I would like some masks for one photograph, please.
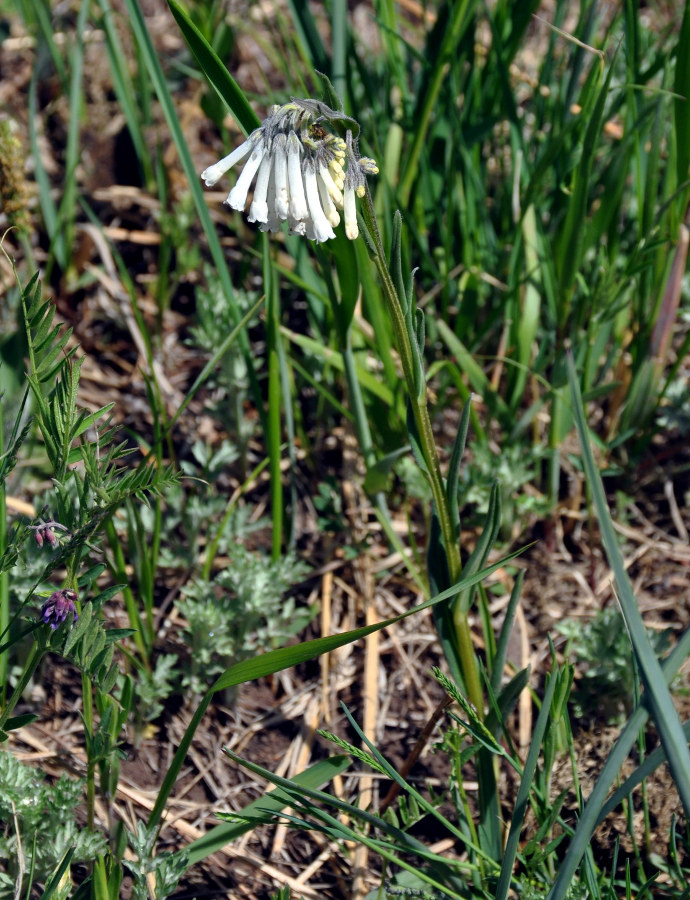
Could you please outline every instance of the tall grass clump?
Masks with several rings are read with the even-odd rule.
[[[629,478],[670,418],[690,338],[682,327],[690,193],[690,5],[664,25],[639,6],[556,2],[544,20],[538,3],[441,2],[420,8],[375,1],[359,25],[343,0],[257,11],[255,45],[275,66],[261,96],[247,92],[226,65],[250,26],[213,3],[166,2],[184,44],[173,60],[160,50],[143,7],[134,0],[83,2],[68,11],[26,1],[15,5],[37,51],[27,92],[37,207],[31,210],[13,128],[0,121],[0,165],[11,287],[3,351],[0,480],[0,714],[3,847],[9,859],[0,893],[84,898],[171,897],[190,868],[253,829],[277,822],[329,841],[352,881],[349,897],[604,898],[688,895],[690,839],[685,821],[671,821],[666,857],[649,853],[651,824],[634,825],[632,792],[665,762],[686,818],[690,809],[690,727],[679,719],[669,687],[689,653],[690,631],[664,657],[645,629],[607,503],[600,469]],[[160,835],[188,755],[214,702],[234,703],[237,687],[353,644],[429,608],[443,657],[432,673],[440,700],[426,730],[446,774],[439,787],[423,787],[376,746],[373,723],[340,704],[341,733],[319,732],[338,751],[289,779],[225,747],[227,757],[274,787],[185,846],[170,849]],[[515,666],[510,645],[525,574],[512,567],[529,524],[552,527],[568,488],[565,473],[583,482],[592,538],[598,527],[632,654],[626,669],[632,692],[622,729],[590,791],[581,785],[573,706],[574,666],[549,643],[546,672]],[[392,617],[380,618],[370,609],[346,631],[304,639],[318,609],[295,598],[317,562],[300,558],[299,496],[305,481],[332,550],[348,524],[336,483],[322,480],[322,449],[344,428],[355,436],[357,492],[366,515],[342,554],[366,560],[373,539],[399,560],[411,586]],[[82,186],[81,112],[88,92],[89,43],[99,34],[133,178],[155,211],[156,239],[140,256],[117,245],[122,230],[99,220],[100,201]],[[133,343],[143,378],[143,424],[115,427],[116,402],[87,408],[80,399],[86,357],[43,290],[69,300],[97,285]],[[26,697],[58,665],[76,672],[85,763],[81,777],[47,783],[11,755],[15,736],[39,718]],[[138,746],[174,699],[187,716],[144,815],[123,819],[115,806],[127,744]],[[169,325],[184,286],[194,301],[186,348],[205,357],[181,397],[170,376]],[[41,66],[47,66],[66,111],[59,179],[42,151],[52,112],[42,107]],[[600,822],[623,803],[635,851],[602,859],[592,841]],[[207,146],[193,148],[179,88],[193,84]],[[528,748],[517,747],[513,718],[520,698],[536,711]],[[498,570],[510,581],[496,621],[486,578]],[[353,767],[364,768],[359,794],[345,796],[340,776]],[[220,424],[224,439],[212,448],[201,435],[202,416]],[[10,525],[6,517],[9,490],[32,495]],[[178,628],[173,648],[162,624],[172,604]],[[369,769],[391,786],[383,801],[370,787]],[[557,763],[571,767],[570,790],[556,784]],[[221,213],[205,186],[229,191]],[[267,487],[254,511],[249,497],[264,478]],[[626,778],[619,774],[634,747],[639,755]],[[650,719],[659,743],[645,756]],[[87,237],[100,261],[83,263]],[[53,813],[37,820],[33,795]],[[408,533],[399,527],[401,505],[407,509]],[[154,124],[166,138],[151,146]]]

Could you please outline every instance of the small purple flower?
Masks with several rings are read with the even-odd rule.
[[[29,526],[34,532],[34,538],[40,550],[46,541],[51,549],[55,550],[59,547],[60,543],[54,529],[58,529],[69,534],[69,529],[57,522],[53,520],[46,522],[39,518],[39,524]]]
[[[54,630],[67,619],[70,614],[73,614],[73,623],[77,621],[78,616],[74,602],[77,598],[76,591],[69,589],[54,591],[41,607],[41,619],[46,624],[50,624],[52,630]]]

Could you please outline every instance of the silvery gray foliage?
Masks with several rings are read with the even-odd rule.
[[[68,848],[74,847],[73,863],[93,860],[105,850],[106,842],[103,836],[77,825],[74,812],[83,802],[83,780],[75,780],[63,774],[55,784],[47,784],[40,769],[21,763],[9,750],[0,750],[0,859],[4,860],[10,881],[0,880],[0,898],[14,898],[19,869],[19,845],[24,857],[24,871],[28,872],[34,862],[34,881],[45,881],[57,867]],[[34,835],[36,852],[32,861]]]
[[[158,834],[158,828],[149,829],[141,822],[137,822],[137,833],[129,833],[129,842],[138,859],[122,861],[133,876],[132,895],[133,900],[165,900],[176,888],[180,879],[189,865],[186,854],[165,852],[154,855]],[[148,874],[154,874],[155,890],[151,893],[150,884],[147,878]]]
[[[198,694],[205,692],[211,680],[233,664],[261,652],[280,647],[306,626],[314,615],[314,609],[298,606],[294,597],[285,595],[289,588],[306,574],[308,567],[290,553],[272,562],[262,554],[250,552],[239,544],[230,549],[231,563],[211,580],[197,579],[184,587],[177,605],[187,622],[183,637],[191,649],[189,670],[183,679],[183,685]]]

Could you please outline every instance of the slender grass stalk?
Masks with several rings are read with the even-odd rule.
[[[347,26],[347,0],[333,0],[332,6],[331,23],[332,45],[332,69],[331,80],[334,88],[341,101],[345,101],[346,91],[347,47],[349,33]]]
[[[89,677],[83,672],[82,677],[82,714],[87,738],[86,743],[87,759],[86,782],[86,811],[87,829],[93,830],[95,819],[95,797],[96,793],[95,786],[96,762],[94,751],[94,721],[93,708],[94,704],[93,687]]]
[[[284,511],[283,484],[281,465],[281,449],[282,445],[281,424],[281,413],[283,402],[279,353],[278,344],[281,340],[280,329],[280,291],[278,279],[274,277],[267,237],[264,237],[264,282],[267,300],[266,305],[267,318],[266,329],[268,372],[268,422],[267,445],[269,459],[272,529],[271,554],[273,562],[279,559],[283,548]]]
[[[144,636],[146,632],[142,622],[139,607],[132,591],[127,583],[126,568],[126,563],[120,540],[113,522],[110,518],[105,525],[105,531],[113,556],[113,573],[116,581],[126,585],[122,589],[123,596],[131,627],[134,632],[132,636],[138,651],[142,663],[148,671],[150,667],[149,651]]]
[[[360,385],[357,377],[351,340],[351,329],[348,329],[345,346],[341,350],[345,375],[347,381],[350,404],[359,445],[367,471],[376,463],[376,456]],[[385,495],[382,491],[377,491],[374,497],[374,503],[377,509],[380,520],[384,519],[388,523],[387,534],[393,531]]]
[[[588,479],[605,549],[614,574],[621,608],[648,699],[649,708],[655,720],[684,809],[690,814],[690,753],[679,718],[663,676],[660,664],[650,644],[624,563],[607,504],[600,473],[596,467],[589,442],[585,414],[573,360],[568,358],[568,375],[576,423],[581,444],[584,469]]]
[[[46,650],[46,641],[44,636],[40,635],[38,639],[33,643],[30,651],[14,690],[10,698],[0,712],[0,732],[3,730],[14,708],[19,701],[37,669]]]

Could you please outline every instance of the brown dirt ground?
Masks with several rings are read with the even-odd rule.
[[[378,639],[345,648],[317,662],[242,687],[234,706],[214,703],[199,729],[173,796],[161,839],[161,849],[178,848],[216,824],[215,812],[239,808],[262,793],[264,786],[228,762],[221,751],[225,745],[278,773],[290,776],[329,751],[316,726],[348,734],[337,702],[344,700],[359,720],[372,721],[375,741],[396,766],[402,765],[443,696],[428,672],[442,660],[428,612],[388,628]],[[553,629],[564,617],[587,618],[612,600],[610,573],[581,503],[582,486],[573,472],[569,497],[547,525],[536,523],[515,537],[515,544],[537,541],[516,563],[527,573],[510,657],[517,666],[532,665],[532,685],[538,690],[550,658],[549,635],[559,651],[565,642]],[[690,489],[687,446],[656,447],[644,470],[634,473],[627,485],[626,526],[620,526],[630,573],[647,625],[680,633],[690,620],[690,516],[684,499]],[[315,570],[297,591],[322,609],[308,636],[342,630],[400,612],[419,600],[399,558],[389,556],[359,488],[349,434],[334,434],[327,449],[332,457],[342,456],[345,505],[353,530],[370,535],[371,551],[356,561],[346,561],[340,548],[319,542],[312,509],[305,497],[299,517]],[[112,400],[122,422],[146,434],[151,428],[136,327],[102,274],[111,264],[106,250],[87,226],[79,231],[76,275],[90,274],[94,280],[86,289],[65,278],[46,288],[86,354],[80,400],[94,409]],[[87,46],[86,68],[88,92],[79,180],[83,191],[141,288],[141,313],[151,322],[156,311],[145,290],[155,272],[159,202],[130,182],[123,142],[124,127],[110,94],[100,38],[93,34]],[[349,896],[354,862],[320,838],[273,826],[260,829],[190,870],[174,897],[268,897],[278,884],[290,882],[298,896]],[[40,713],[40,721],[12,735],[13,752],[55,776],[66,770],[83,775],[85,758],[81,734],[79,681],[74,670],[57,664],[47,671],[30,707]],[[127,745],[117,796],[97,810],[102,826],[113,816],[130,826],[145,817],[191,715],[189,704],[177,700],[138,746]],[[193,280],[181,286],[172,309],[165,314],[163,350],[159,361],[166,401],[173,412],[205,361],[181,340],[189,327]],[[0,106],[16,118],[24,144],[28,146],[26,97],[34,59],[32,45],[13,23],[12,37],[0,47]],[[41,148],[48,171],[59,176],[65,131],[66,101],[53,80],[40,84],[40,105],[46,127]],[[574,724],[581,782],[586,796],[617,733],[601,722]],[[666,856],[670,817],[682,813],[672,782],[663,768],[647,785],[654,850]],[[215,138],[209,133],[193,86],[176,97],[188,142],[200,170],[216,157]],[[261,50],[248,38],[238,44],[235,76],[246,90],[263,90],[266,69]],[[182,49],[178,32],[162,2],[143,3],[157,47],[169,55]],[[216,444],[223,436],[216,421],[204,414],[201,394],[191,405],[176,438],[183,449],[197,433]],[[448,778],[443,759],[430,751],[436,731],[410,776],[441,788]],[[626,853],[632,851],[623,816],[613,816],[596,834],[596,852],[606,858],[620,833]],[[515,739],[526,750],[535,709],[525,694],[514,720]],[[177,648],[175,610],[168,607],[162,625],[162,652]],[[560,760],[554,772],[554,794],[573,782],[567,760]],[[361,775],[346,775],[333,789],[349,798],[361,787]],[[174,190],[184,192],[184,179],[171,148],[166,157]],[[250,500],[261,504],[267,499],[266,481],[257,483]],[[688,694],[675,695],[683,721],[690,716]],[[494,580],[510,591],[513,570],[499,570]],[[164,126],[158,121],[148,138],[169,144]],[[498,628],[507,597],[503,595],[491,607]],[[514,785],[505,778],[505,811],[509,816]],[[113,604],[112,622],[125,626],[123,611]],[[4,261],[0,259],[2,288],[12,281]],[[373,805],[387,788],[373,780]],[[238,252],[233,238],[224,240],[231,260]],[[479,622],[472,623],[478,647],[482,644]],[[223,221],[217,206],[211,202],[214,217]],[[172,579],[164,593],[176,590]]]

